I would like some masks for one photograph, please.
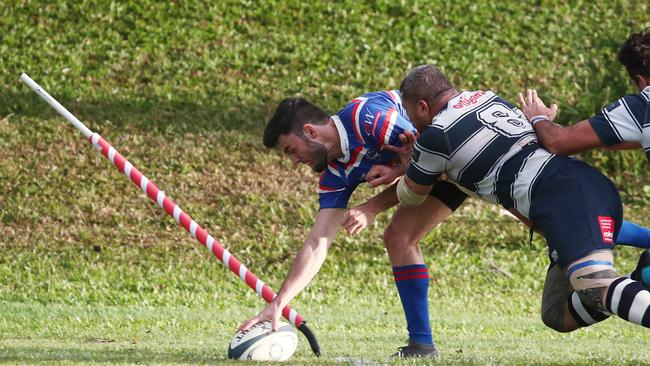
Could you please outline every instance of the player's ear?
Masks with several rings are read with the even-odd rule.
[[[417,105],[418,114],[423,115],[428,115],[429,111],[429,107],[427,102],[423,100],[418,100]]]
[[[638,89],[641,90],[650,85],[650,78],[644,76],[639,74],[635,74],[637,75],[634,75],[633,80]]]
[[[308,138],[315,139],[318,134],[316,126],[308,123],[303,126],[303,132]]]

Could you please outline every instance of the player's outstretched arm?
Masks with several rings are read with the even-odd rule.
[[[256,316],[247,320],[239,327],[238,331],[248,329],[253,325],[262,321],[271,320],[273,329],[277,331],[282,310],[298,293],[304,289],[317,273],[325,260],[328,249],[337,233],[338,227],[345,213],[345,209],[339,208],[321,209],[318,213],[314,224],[307,238],[297,254],[286,278],[275,299],[270,303]]]
[[[394,184],[389,187],[362,204],[350,208],[346,213],[341,224],[346,231],[351,234],[357,234],[367,227],[374,219],[377,214],[391,207],[395,206],[398,202],[396,191],[396,185]]]
[[[531,123],[541,143],[549,152],[557,154],[568,155],[598,147],[602,147],[603,145],[599,137],[591,126],[588,120],[584,120],[572,125],[565,127],[553,122],[557,114],[557,105],[553,104],[550,108],[546,106],[542,100],[537,96],[536,90],[528,89],[526,97],[519,93],[519,101],[522,111],[526,117]]]

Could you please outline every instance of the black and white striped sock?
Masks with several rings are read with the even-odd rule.
[[[583,305],[577,293],[574,290],[568,298],[568,307],[571,314],[578,324],[582,327],[588,326],[607,319],[610,316],[597,309],[589,309]]]
[[[631,322],[646,327],[650,327],[650,293],[641,283],[625,277],[622,277],[612,282],[608,289],[605,304],[606,309],[612,313],[617,315],[622,318]]]

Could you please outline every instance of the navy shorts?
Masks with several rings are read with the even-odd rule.
[[[619,193],[613,182],[596,169],[581,161],[557,155],[548,166],[549,171],[540,177],[534,188],[529,216],[535,226],[544,234],[549,250],[551,261],[564,267],[574,261],[598,249],[612,249],[622,223],[622,205]]]
[[[452,212],[456,210],[465,200],[467,198],[467,194],[460,190],[456,185],[445,180],[438,180],[435,184],[430,192],[430,195],[440,200],[444,204],[451,209]]]

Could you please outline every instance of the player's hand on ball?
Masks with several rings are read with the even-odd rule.
[[[542,100],[538,97],[535,89],[528,89],[526,96],[521,93],[519,93],[518,97],[522,112],[524,113],[525,117],[529,120],[536,116],[547,116],[549,121],[553,122],[557,115],[558,109],[557,104],[552,104],[550,108],[546,106]]]
[[[398,166],[394,167],[390,167],[386,165],[373,165],[366,175],[366,181],[370,187],[376,187],[382,185],[388,185],[393,183],[400,177],[405,173],[402,168]]]
[[[345,215],[343,220],[341,224],[348,233],[353,234],[357,234],[366,228],[374,219],[376,215],[376,212],[369,208],[368,205],[363,204],[358,206],[352,207]]]
[[[282,311],[282,310],[274,300],[266,306],[258,315],[245,321],[238,329],[237,331],[243,331],[248,329],[254,325],[261,322],[270,320],[272,324],[272,328],[275,332],[279,326],[279,321]]]

